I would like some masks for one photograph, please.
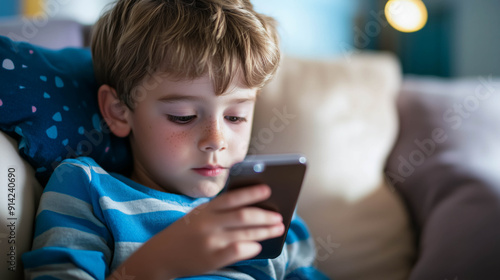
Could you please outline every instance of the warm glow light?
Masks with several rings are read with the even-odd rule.
[[[43,5],[42,0],[25,0],[23,3],[23,15],[28,17],[32,17],[42,13],[43,11]]]
[[[404,32],[414,32],[419,30],[423,28],[427,21],[428,15],[427,10],[424,4],[421,0],[389,0],[385,7],[385,14],[389,24],[399,31]]]

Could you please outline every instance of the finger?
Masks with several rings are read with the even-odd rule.
[[[219,259],[224,266],[232,264],[236,262],[246,260],[254,257],[262,251],[262,247],[259,243],[251,241],[246,241],[244,242],[235,242],[223,249],[218,252],[215,257]]]
[[[261,241],[272,238],[278,237],[283,235],[285,226],[281,223],[274,225],[270,226],[249,228],[243,229],[233,230],[228,232],[224,234],[225,241],[229,243],[245,241]]]
[[[210,202],[210,207],[215,210],[226,210],[234,208],[238,208],[244,206],[256,203],[264,200],[270,197],[271,193],[269,186],[265,185],[255,185],[227,192],[217,197]]]
[[[274,225],[282,222],[282,217],[279,213],[272,211],[266,210],[256,207],[243,207],[241,208],[232,210],[221,213],[214,217],[216,223],[228,229],[235,228],[258,226]]]

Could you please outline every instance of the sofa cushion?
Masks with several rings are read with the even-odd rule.
[[[92,157],[109,170],[119,171],[125,167],[123,163],[128,159],[127,142],[112,135],[100,115],[97,103],[97,83],[94,78],[91,56],[89,49],[70,48],[55,50],[46,49],[24,42],[15,42],[5,37],[0,36],[0,125],[0,129],[19,141],[19,149],[23,157],[35,168],[37,177],[43,185],[59,162],[66,158],[87,155]]]
[[[419,253],[416,264],[409,279],[500,279],[498,264],[500,257],[500,225],[500,80],[494,80],[490,77],[455,80],[449,80],[427,77],[406,77],[398,103],[401,125],[401,129],[397,144],[388,161],[387,176],[405,200],[418,234]]]
[[[313,61],[285,57],[274,80],[264,88],[257,102],[252,139],[248,153],[281,153],[294,152],[306,154],[308,161],[308,169],[298,204],[298,214],[305,218],[316,243],[318,253],[316,262],[319,268],[331,277],[338,279],[405,279],[408,275],[414,252],[410,228],[404,208],[400,200],[384,182],[383,171],[386,159],[394,143],[397,132],[396,100],[401,78],[399,65],[393,56],[386,54],[359,53],[328,61]]]

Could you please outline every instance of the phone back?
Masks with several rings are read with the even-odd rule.
[[[255,258],[274,258],[280,255],[283,247],[300,192],[306,169],[306,161],[304,156],[297,154],[288,154],[286,155],[276,155],[254,156],[234,165],[231,169],[230,174],[225,189],[228,190],[240,188],[258,184],[266,184],[271,188],[272,194],[267,200],[253,205],[264,209],[279,212],[283,217],[283,223],[285,227],[285,231],[283,235],[279,237],[266,240],[260,242],[263,249]]]

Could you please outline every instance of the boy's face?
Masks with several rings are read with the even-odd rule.
[[[230,86],[227,92],[219,96],[215,95],[212,82],[207,75],[197,79],[178,81],[156,76],[151,79],[145,88],[153,88],[143,92],[135,101],[135,109],[127,114],[127,121],[131,130],[130,139],[134,160],[132,179],[144,185],[158,190],[183,194],[193,197],[210,197],[216,195],[223,187],[228,176],[229,168],[234,164],[244,159],[249,145],[256,93],[256,89],[245,88],[237,81]]]

